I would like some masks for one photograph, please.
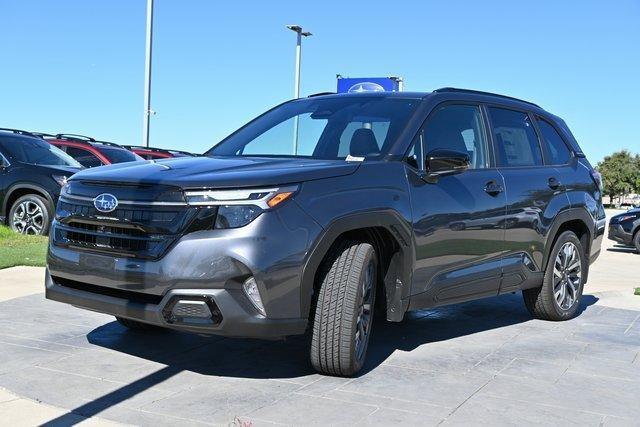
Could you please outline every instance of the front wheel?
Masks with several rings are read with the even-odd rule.
[[[586,256],[580,241],[572,231],[565,231],[558,237],[550,254],[544,276],[542,287],[523,291],[524,302],[529,312],[536,318],[555,321],[567,320],[573,317],[577,311],[581,301],[588,263]]]
[[[312,365],[318,372],[331,375],[348,376],[356,374],[363,366],[371,333],[377,278],[377,258],[374,248],[370,244],[351,241],[346,241],[339,244],[330,254],[324,265],[319,279],[321,283],[318,295],[314,318],[310,356]]]
[[[635,234],[633,240],[633,244],[637,252],[640,253],[640,230],[637,230]]]
[[[51,209],[46,199],[38,195],[32,194],[27,194],[17,199],[10,208],[8,220],[10,226],[13,231],[21,234],[38,235],[47,235],[50,224],[50,215]]]

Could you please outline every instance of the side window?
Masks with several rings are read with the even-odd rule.
[[[74,158],[78,162],[85,167],[89,168],[103,165],[100,159],[93,154],[87,150],[75,147],[67,146],[66,149],[67,154]]]
[[[553,165],[563,165],[568,163],[571,157],[570,152],[563,140],[554,127],[544,119],[538,118],[537,120],[542,136],[545,145],[550,156],[549,163]]]
[[[478,106],[468,105],[446,105],[438,108],[430,116],[413,143],[407,162],[416,168],[415,164],[421,165],[422,161],[414,157],[420,155],[426,155],[436,149],[447,149],[469,154],[472,169],[486,168],[486,141],[481,112]],[[412,156],[416,160],[411,160]]]
[[[496,152],[499,166],[508,167],[534,166],[543,164],[541,151],[537,136],[528,116],[526,113],[501,108],[489,107],[493,129],[493,133],[496,146]]]

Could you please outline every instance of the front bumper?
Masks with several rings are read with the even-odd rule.
[[[308,255],[308,249],[323,230],[294,203],[290,202],[280,208],[262,214],[248,226],[236,229],[199,231],[182,236],[160,259],[144,259],[92,252],[57,245],[51,240],[47,260],[46,293],[47,298],[87,309],[169,328],[220,335],[265,338],[279,337],[305,333],[307,319],[302,310],[302,301],[312,295],[301,295],[302,272]],[[210,300],[220,312],[221,322],[171,322],[165,312],[176,297],[185,298],[195,297]],[[260,314],[245,294],[241,286],[248,277],[255,277],[267,316]],[[54,220],[54,237],[57,224]]]
[[[609,224],[608,235],[608,239],[615,241],[624,245],[632,245],[632,239],[633,235],[629,232],[625,231],[621,224]]]
[[[305,333],[307,323],[306,319],[269,319],[255,312],[252,306],[244,302],[245,297],[238,291],[222,289],[181,289],[168,291],[157,304],[136,302],[127,299],[65,286],[55,281],[47,268],[45,281],[46,291],[46,298],[73,305],[77,307],[138,321],[152,325],[191,332],[229,336],[260,338],[274,338]],[[179,324],[170,322],[166,315],[168,306],[176,299],[187,299],[204,297],[211,298],[219,309],[221,321],[217,324],[203,323],[195,320],[191,323],[185,322]]]

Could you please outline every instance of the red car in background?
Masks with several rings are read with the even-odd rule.
[[[164,149],[151,147],[137,146],[129,146],[123,146],[146,160],[159,160],[168,158],[181,157],[194,157],[198,155],[188,152],[184,151]]]
[[[94,140],[94,138],[73,134],[59,134],[55,135],[43,134],[39,134],[48,142],[57,147],[65,152],[85,167],[89,168],[99,166],[125,162],[140,161],[144,159],[120,145],[110,142]]]

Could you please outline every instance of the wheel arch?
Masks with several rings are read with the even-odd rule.
[[[3,201],[2,212],[8,222],[9,212],[14,202],[19,198],[25,195],[32,194],[38,195],[44,198],[48,202],[51,212],[55,209],[54,200],[46,189],[36,184],[28,183],[17,183],[8,188]]]
[[[557,215],[549,230],[545,244],[542,270],[546,269],[550,254],[555,243],[559,235],[565,231],[571,231],[576,234],[582,245],[587,260],[590,259],[591,244],[596,233],[596,223],[592,216],[584,208],[572,208],[564,211]],[[588,275],[588,267],[586,270]]]
[[[400,214],[393,210],[384,210],[348,215],[332,221],[315,243],[303,268],[301,288],[301,316],[307,318],[311,318],[313,303],[317,294],[317,277],[323,262],[335,244],[344,239],[349,239],[373,244],[379,259],[379,290],[385,291],[377,294],[384,297],[387,319],[391,321],[401,321],[408,305],[408,297],[410,293],[411,275],[413,264],[413,240],[411,236],[411,226]]]

